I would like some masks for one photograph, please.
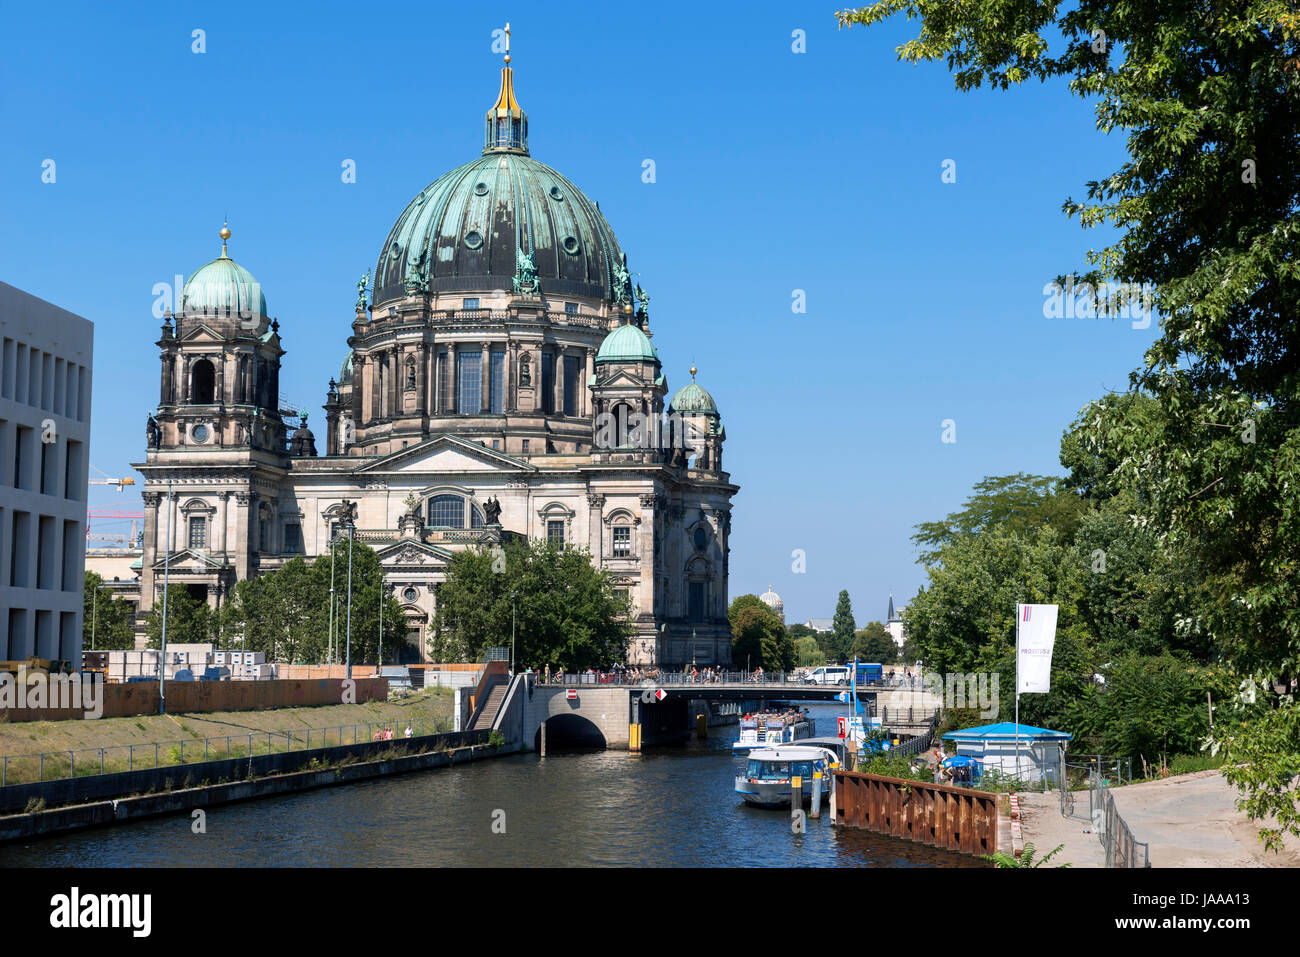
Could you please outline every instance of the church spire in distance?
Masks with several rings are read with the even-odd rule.
[[[495,152],[508,152],[528,155],[527,138],[527,116],[516,100],[513,85],[513,71],[510,65],[512,59],[509,51],[511,30],[508,22],[504,29],[505,45],[504,65],[502,69],[500,90],[496,104],[486,113],[484,153]]]

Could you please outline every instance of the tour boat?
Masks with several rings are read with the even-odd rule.
[[[826,799],[830,786],[830,768],[837,760],[835,752],[827,748],[799,746],[780,746],[755,750],[749,756],[745,773],[735,778],[735,790],[748,804],[760,807],[790,807],[793,778],[800,777],[801,804],[811,802],[815,772],[821,772],[820,797]]]
[[[756,749],[792,743],[815,735],[815,719],[805,712],[767,712],[743,716],[739,721],[740,736],[733,744],[733,753],[746,754]]]

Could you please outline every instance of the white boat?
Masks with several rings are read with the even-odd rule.
[[[800,778],[801,803],[811,802],[814,774],[821,773],[820,800],[825,800],[829,792],[831,765],[838,760],[835,752],[828,748],[800,746],[783,746],[756,750],[750,753],[745,773],[735,778],[735,791],[749,804],[760,807],[790,807],[793,778]]]
[[[802,712],[766,712],[743,716],[739,723],[739,736],[732,746],[733,753],[746,754],[755,749],[790,743],[815,736],[815,719],[808,715],[806,709]]]

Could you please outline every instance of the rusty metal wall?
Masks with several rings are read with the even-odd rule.
[[[998,849],[998,796],[988,792],[841,770],[834,771],[836,795],[836,824],[860,828],[974,856],[991,855]]]

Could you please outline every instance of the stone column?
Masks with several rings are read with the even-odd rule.
[[[505,407],[508,414],[518,411],[518,398],[517,371],[519,347],[517,342],[508,341],[506,352],[506,386]]]
[[[403,375],[403,348],[395,344],[390,351],[390,359],[388,375],[388,417],[393,420],[400,415],[403,407],[402,397]]]
[[[590,508],[589,523],[589,550],[592,557],[593,564],[598,570],[603,564],[603,525],[602,514],[605,496],[600,494],[588,493],[587,500]]]
[[[490,412],[490,368],[491,342],[481,342],[481,385],[480,412]]]
[[[169,366],[170,355],[164,354],[161,357],[160,394],[159,406],[170,404],[170,394],[171,374]]]
[[[179,358],[181,362],[181,378],[180,401],[183,405],[189,403],[191,399],[190,390],[190,384],[191,380],[190,371],[190,359],[182,354]]]
[[[562,416],[564,412],[564,348],[557,345],[555,355],[554,402],[555,414]]]
[[[426,414],[425,401],[426,396],[427,360],[427,347],[422,341],[416,348],[415,352],[416,366],[416,380],[415,403],[417,413],[422,416]]]
[[[256,494],[249,491],[238,491],[234,493],[236,500],[235,533],[235,567],[237,579],[247,578],[251,569],[250,558],[250,538],[251,522],[256,512]]]
[[[656,525],[655,509],[658,499],[654,491],[640,495],[641,514],[635,523],[637,542],[639,549],[639,575],[637,591],[637,602],[639,614],[649,614],[653,619],[659,616],[654,601],[655,572],[654,567],[654,537]],[[654,644],[654,660],[658,665],[664,662],[668,649],[656,629],[651,638]]]
[[[224,406],[226,403],[225,390],[225,372],[227,357],[224,352],[219,354],[216,364],[215,401],[218,406]]]
[[[449,411],[456,414],[463,412],[460,408],[459,395],[459,376],[458,359],[459,343],[451,342],[448,348],[448,353],[450,393],[448,405]]]
[[[222,490],[219,494],[221,503],[216,546],[216,551],[224,555],[227,551],[228,505],[231,492]]]
[[[158,554],[158,515],[162,494],[156,491],[146,491],[141,495],[145,507],[141,569],[140,608],[142,612],[151,609],[154,593],[154,577],[153,566]]]
[[[593,407],[591,389],[589,385],[594,374],[594,364],[595,350],[589,347],[585,351],[585,365],[583,377],[580,386],[580,394],[582,398],[582,415],[589,417],[593,414]]]

